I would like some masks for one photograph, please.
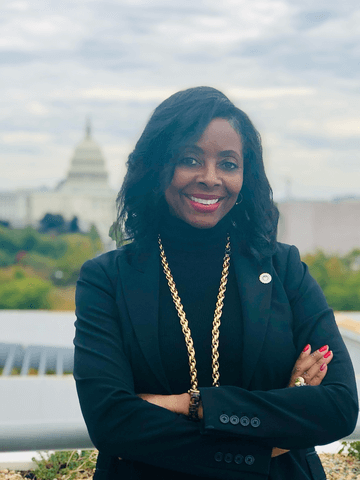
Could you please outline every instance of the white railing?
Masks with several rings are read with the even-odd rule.
[[[83,449],[94,448],[86,429],[84,422],[66,422],[62,421],[52,422],[43,422],[36,420],[37,421],[16,423],[12,422],[2,423],[0,429],[0,451],[5,452],[42,450],[60,450]]]
[[[22,451],[29,450],[69,449],[94,448],[88,435],[85,423],[82,416],[76,392],[75,382],[72,375],[57,376],[53,375],[46,376],[0,376],[0,452]]]

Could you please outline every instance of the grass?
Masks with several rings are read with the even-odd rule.
[[[34,458],[32,459],[37,465],[34,470],[27,472],[21,472],[24,474],[24,478],[35,480],[64,480],[87,479],[92,478],[96,464],[97,456],[98,452],[95,450],[73,450],[71,451],[57,451],[51,454],[41,455],[40,461]]]

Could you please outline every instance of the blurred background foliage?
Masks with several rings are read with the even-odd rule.
[[[46,215],[37,230],[32,227],[28,227],[21,229],[10,228],[10,226],[0,225],[0,309],[38,309],[75,310],[74,299],[75,286],[82,264],[88,259],[102,253],[103,245],[96,229],[93,225],[88,233],[83,233],[79,231],[76,217],[67,224],[60,218],[49,218],[62,216]]]
[[[309,254],[303,257],[303,260],[309,267],[310,272],[320,285],[330,306],[335,310],[340,311],[360,311],[360,249],[355,249],[344,256],[327,255],[320,251],[313,254]]]
[[[38,309],[75,310],[74,300],[75,286],[82,264],[87,260],[103,252],[104,248],[97,231],[93,225],[87,233],[80,232],[76,216],[67,224],[60,215],[46,214],[37,229],[30,227],[19,229],[11,228],[10,225],[0,225],[0,309]],[[360,311],[360,249],[356,249],[344,256],[328,255],[321,251],[303,256],[303,260],[309,267],[310,272],[318,282],[323,290],[329,304],[336,311]],[[115,233],[110,230],[110,235]]]

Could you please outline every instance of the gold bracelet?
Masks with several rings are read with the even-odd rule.
[[[198,390],[193,389],[189,389],[188,392],[190,395],[189,413],[188,416],[189,420],[196,421],[200,421],[199,415],[200,397],[200,391]]]

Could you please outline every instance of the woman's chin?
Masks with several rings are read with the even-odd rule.
[[[174,210],[170,205],[169,210],[170,215],[174,216],[195,228],[204,229],[210,229],[216,226],[228,212],[224,212],[219,209],[215,212],[202,213],[194,211],[193,207]]]
[[[212,228],[216,226],[220,219],[216,218],[203,218],[198,217],[194,218],[186,218],[188,219],[183,218],[184,221],[190,225],[196,228],[203,229],[208,229]]]

